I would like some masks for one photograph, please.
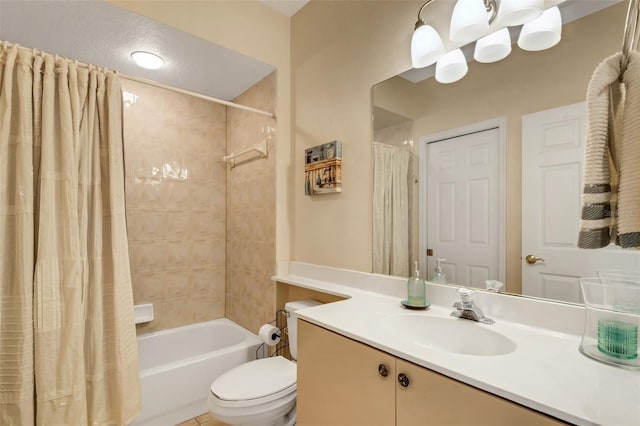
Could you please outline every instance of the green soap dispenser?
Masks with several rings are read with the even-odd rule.
[[[426,305],[425,286],[424,282],[419,275],[418,263],[416,260],[414,263],[414,273],[413,277],[409,278],[407,283],[408,295],[408,299],[407,301],[408,305],[416,307],[423,307]]]
[[[437,265],[433,274],[431,278],[431,281],[435,283],[446,284],[447,284],[447,280],[446,276],[442,271],[441,263],[442,261],[446,261],[448,259],[441,258],[437,258],[436,261],[437,261]]]

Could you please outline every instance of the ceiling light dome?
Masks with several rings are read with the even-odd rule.
[[[524,25],[520,34],[518,41],[518,46],[522,49],[528,51],[541,51],[552,47],[559,43],[561,39],[562,23],[561,13],[556,5],[555,7],[545,10],[543,14],[535,20]]]
[[[131,53],[131,57],[137,65],[144,68],[154,70],[159,69],[165,62],[163,58],[155,54],[149,52],[143,51],[138,51]]]
[[[501,0],[498,9],[498,15],[497,19],[500,26],[515,26],[524,24],[535,19],[541,15],[544,7],[544,0]]]

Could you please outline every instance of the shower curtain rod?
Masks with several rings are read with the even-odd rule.
[[[204,95],[194,92],[167,85],[150,80],[136,77],[119,73],[120,77],[128,80],[176,92],[195,97],[212,102],[235,108],[255,113],[273,118],[275,118],[275,114],[273,113],[257,109],[243,105],[228,101]]]
[[[243,110],[274,118],[276,114],[265,111],[217,98],[204,95],[187,90],[178,88],[160,83],[150,80],[128,75],[115,71],[121,78],[128,80],[168,90],[202,99],[208,101]],[[31,51],[35,54],[42,53],[46,53],[38,49],[30,48],[5,41],[3,41],[1,45],[5,48],[16,45],[19,49]],[[98,68],[105,68],[66,58],[65,59],[74,61],[79,66],[85,68],[89,68],[93,67]],[[60,55],[53,55],[57,57],[64,57]]]

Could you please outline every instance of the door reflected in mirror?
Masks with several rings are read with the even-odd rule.
[[[640,254],[613,246],[597,250],[581,250],[576,247],[581,211],[581,199],[586,120],[584,103],[588,84],[594,70],[601,61],[620,50],[627,3],[603,1],[600,10],[564,24],[561,42],[552,49],[539,52],[525,52],[515,46],[507,58],[492,64],[469,62],[469,74],[459,82],[448,85],[437,83],[428,70],[412,70],[375,85],[372,90],[374,123],[373,162],[373,272],[408,277],[411,263],[418,259],[422,278],[431,279],[439,257],[447,283],[482,288],[490,281],[505,282],[505,292],[577,303],[582,302],[578,279],[606,269],[640,270]],[[581,2],[568,2],[575,9]]]

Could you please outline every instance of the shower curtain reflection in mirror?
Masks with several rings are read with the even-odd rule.
[[[410,152],[403,148],[388,145],[378,142],[373,142],[373,171],[374,175],[373,198],[373,273],[402,276],[408,276],[410,260],[409,219],[409,171],[411,156]]]
[[[3,43],[0,50],[0,424],[14,425],[129,424],[140,411],[140,395],[137,353],[125,217],[124,178],[122,134],[122,100],[118,76],[113,72],[81,65],[69,60]]]

